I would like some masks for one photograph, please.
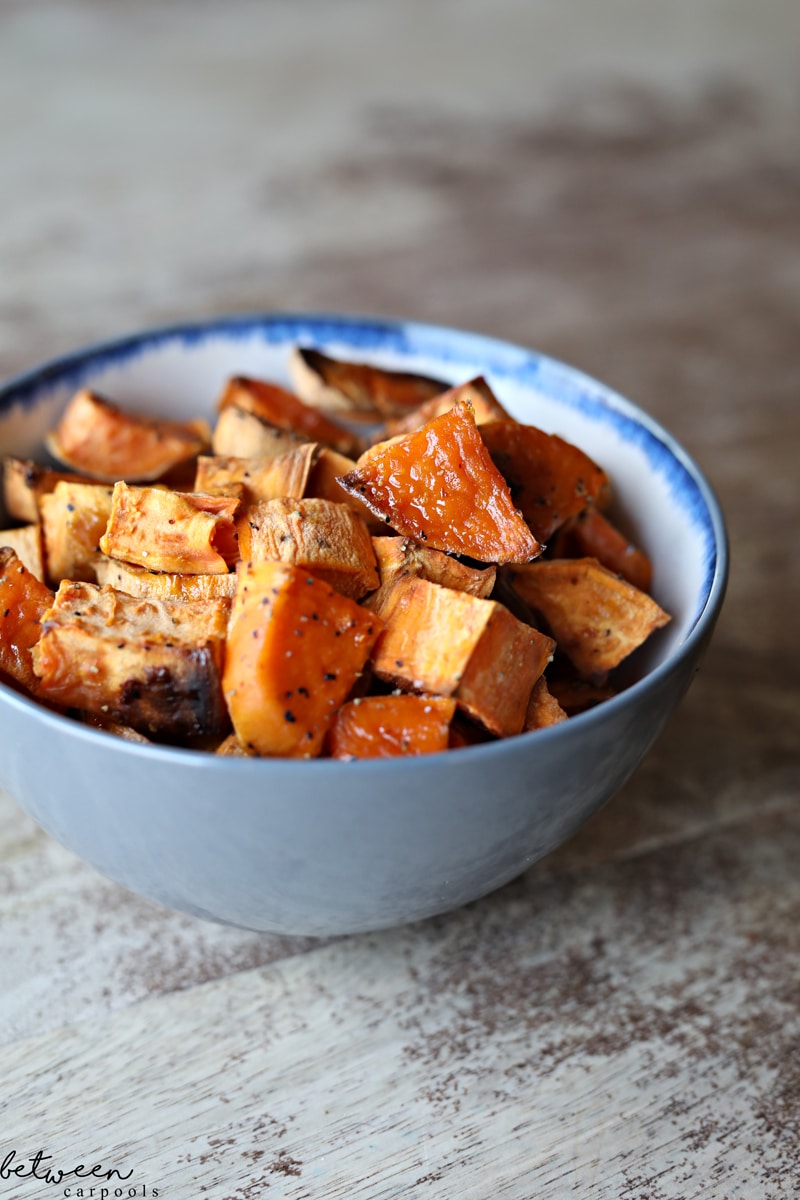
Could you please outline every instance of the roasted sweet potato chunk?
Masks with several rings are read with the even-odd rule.
[[[303,443],[277,456],[264,459],[226,456],[202,456],[198,459],[194,487],[196,493],[224,494],[232,485],[241,485],[242,500],[248,504],[284,497],[301,497],[305,494],[311,469],[318,449],[316,443]]]
[[[292,393],[274,384],[261,380],[238,376],[228,381],[219,402],[221,412],[228,407],[236,407],[255,416],[278,429],[292,433],[302,441],[326,444],[345,454],[359,453],[360,443],[358,438],[342,426],[331,420],[318,410],[306,404]]]
[[[629,541],[607,516],[590,504],[585,510],[569,520],[559,529],[553,542],[550,546],[551,558],[575,558],[592,557],[642,591],[649,593],[652,585],[652,565],[647,555]]]
[[[170,572],[156,572],[119,560],[102,556],[94,563],[97,582],[102,586],[108,585],[131,596],[151,597],[173,600],[201,600],[207,598],[226,598],[231,601],[236,591],[236,576],[234,572],[223,574],[185,574]]]
[[[506,483],[491,460],[478,432],[470,405],[461,402],[414,433],[374,447],[361,456],[355,469],[339,479],[343,487],[359,497],[398,532],[433,548],[470,557],[480,562],[497,563],[527,562],[541,552],[540,545],[515,508]]]
[[[46,577],[55,587],[64,579],[92,582],[95,578],[94,563],[100,553],[100,544],[111,512],[113,489],[105,485],[59,481],[53,491],[40,497],[40,505],[45,555]]]
[[[543,618],[562,652],[568,657],[581,677],[591,680],[613,669],[655,631],[671,619],[654,600],[608,570],[593,558],[542,561],[515,568],[512,573],[513,586]]]
[[[214,456],[264,459],[283,455],[307,440],[289,431],[277,428],[249,411],[232,405],[221,409],[212,436],[212,451]]]
[[[608,487],[608,476],[583,451],[556,435],[550,435],[534,427],[507,420],[488,422],[480,427],[480,434],[495,464],[509,486],[514,504],[518,507],[539,542],[544,543],[561,524],[603,493]]]
[[[368,659],[382,625],[380,619],[299,568],[277,562],[241,563],[237,566],[239,584],[229,629],[224,677],[225,696],[238,740],[251,752],[266,756],[315,757],[319,754],[332,718],[348,695]]]
[[[9,547],[16,552],[20,560],[33,575],[41,581],[45,582],[45,572],[41,524],[31,524],[8,530],[0,530],[0,548]]]
[[[239,556],[234,517],[241,503],[233,498],[167,491],[157,488],[131,487],[121,481],[114,487],[112,504],[106,532],[100,540],[100,548],[108,556],[153,570],[189,574],[225,574]]]
[[[0,545],[0,678],[10,679],[28,692],[38,693],[38,681],[33,669],[31,653],[41,634],[41,620],[53,601],[53,593],[27,569],[13,549]]]
[[[379,579],[372,539],[362,519],[346,505],[320,499],[277,499],[247,507],[237,521],[240,555],[246,561],[282,561],[301,567],[352,599],[358,599],[378,587]]]
[[[411,539],[395,536],[379,536],[372,539],[380,576],[380,599],[377,592],[367,603],[378,611],[382,602],[382,597],[401,576],[418,576],[443,586],[484,598],[491,594],[496,580],[496,567],[473,568],[442,552],[419,544]]]
[[[3,466],[4,498],[5,507],[9,517],[24,523],[35,523],[39,521],[39,502],[42,496],[53,491],[57,483],[62,480],[79,483],[89,483],[94,482],[86,476],[73,473],[56,471],[39,465],[32,461],[9,457],[5,457]]]
[[[548,727],[568,719],[568,715],[561,706],[556,698],[550,692],[547,682],[543,674],[535,683],[530,696],[526,712],[523,730],[528,732]]]
[[[157,480],[170,469],[203,451],[209,445],[210,431],[204,421],[183,423],[147,418],[125,412],[103,397],[87,389],[82,389],[71,400],[58,425],[47,439],[48,449],[59,462],[99,481],[113,483],[121,479],[143,481]]]
[[[555,646],[553,640],[514,618],[502,605],[407,575],[398,580],[379,612],[386,625],[373,654],[373,668],[377,676],[405,690],[454,697],[461,709],[497,736],[509,736],[521,732],[531,689],[552,656]]]
[[[309,498],[318,498],[346,504],[363,519],[371,533],[381,533],[385,528],[385,522],[371,511],[360,498],[344,489],[339,482],[339,478],[356,468],[356,461],[328,447],[319,446],[317,458],[310,472],[305,494]]]
[[[39,679],[40,695],[60,705],[78,708],[133,728],[151,737],[183,741],[223,735],[229,726],[221,688],[221,679],[229,603],[223,600],[172,601],[132,597],[108,587],[100,588],[89,583],[63,582],[42,620],[42,634],[33,652],[33,668]]]
[[[308,405],[341,413],[351,419],[374,419],[406,412],[447,389],[449,384],[437,379],[413,373],[385,369],[366,364],[334,359],[314,349],[298,347],[291,357],[289,367],[293,383],[299,395]]]
[[[386,431],[389,436],[411,433],[434,418],[443,414],[460,403],[469,402],[472,406],[476,424],[481,425],[487,422],[510,419],[509,415],[500,403],[485,379],[481,377],[477,377],[467,382],[448,389],[432,397],[419,407],[395,419],[386,419]]]
[[[448,748],[449,727],[457,705],[453,699],[402,694],[398,695],[366,697],[349,701],[336,714],[328,735],[326,746],[330,756],[339,759],[383,758],[425,754],[444,751]]]

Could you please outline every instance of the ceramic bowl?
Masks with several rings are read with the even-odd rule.
[[[457,383],[483,373],[513,416],[572,440],[608,470],[615,488],[617,515],[654,560],[654,595],[673,618],[637,655],[632,685],[611,700],[558,726],[498,742],[419,758],[349,762],[238,759],[127,742],[60,717],[0,685],[0,784],[49,834],[107,876],[143,896],[203,918],[257,930],[326,935],[375,929],[412,921],[462,905],[500,887],[566,839],[627,780],[685,693],[721,609],[727,570],[726,528],[716,499],[696,464],[666,431],[633,404],[577,371],[524,348],[469,333],[417,324],[344,316],[266,315],[151,331],[73,353],[11,380],[0,391],[0,452],[41,457],[42,439],[77,386],[89,385],[128,408],[181,418],[212,414],[223,382],[231,374],[261,376],[289,385],[286,360],[293,345],[312,345],[332,355],[421,372]]]

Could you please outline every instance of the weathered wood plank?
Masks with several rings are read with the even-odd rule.
[[[714,836],[628,861],[511,885],[495,899],[419,927],[340,941],[299,956],[11,1045],[0,1051],[3,1144],[23,1159],[42,1145],[61,1169],[82,1160],[133,1171],[131,1181],[176,1196],[255,1197],[266,1191],[284,1197],[389,1197],[418,1190],[432,1196],[586,1197],[658,1200],[694,1194],[700,1180],[717,1197],[780,1196],[777,1181],[800,1171],[798,1119],[800,997],[800,818],[793,812],[744,822]],[[19,1200],[47,1192],[20,1180]]]

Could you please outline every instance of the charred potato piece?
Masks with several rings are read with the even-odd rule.
[[[39,681],[39,695],[57,704],[80,709],[159,739],[182,741],[223,735],[229,727],[221,686],[229,603],[224,600],[174,601],[132,597],[111,588],[78,582],[63,582],[42,620],[42,634],[33,652],[33,669]]]
[[[384,369],[366,364],[337,360],[311,348],[297,348],[291,357],[289,367],[292,380],[298,394],[307,404],[343,414],[351,419],[376,420],[383,416],[396,416],[416,407],[447,389],[449,384],[437,379],[413,373]]]

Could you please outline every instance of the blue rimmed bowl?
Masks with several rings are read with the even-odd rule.
[[[415,371],[457,382],[483,373],[513,416],[574,441],[610,473],[618,518],[654,560],[653,594],[673,618],[636,656],[630,686],[615,698],[560,725],[512,739],[419,758],[348,762],[220,758],[198,752],[129,743],[62,718],[0,685],[0,785],[49,833],[100,871],[137,893],[194,915],[257,930],[326,935],[387,927],[446,911],[498,888],[562,842],[627,780],[678,704],[707,645],[723,601],[728,570],[724,516],[702,472],[669,433],[634,405],[587,376],[529,350],[471,333],[417,324],[347,316],[277,315],[230,318],[146,332],[64,356],[9,381],[0,390],[0,453],[40,457],[43,440],[77,386],[91,386],[131,410],[181,418],[211,416],[224,380],[232,374],[259,376],[289,385],[287,361],[295,344],[312,345],[332,355]]]

